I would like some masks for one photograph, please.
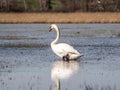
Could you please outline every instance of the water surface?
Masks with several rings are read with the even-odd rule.
[[[55,38],[56,34],[55,32],[49,32],[49,24],[0,24],[0,90],[48,90],[52,89],[69,90],[119,90],[120,88],[120,77],[119,79],[120,71],[120,25],[118,24],[58,24],[61,30],[61,37],[60,42],[64,42],[69,44],[73,46],[80,52],[84,54],[84,57],[81,58],[77,61],[68,62],[64,62],[57,56],[53,53],[50,47],[50,45],[51,41]]]

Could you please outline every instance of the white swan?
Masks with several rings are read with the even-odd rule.
[[[58,43],[60,36],[60,32],[56,24],[52,24],[50,27],[50,30],[48,31],[55,30],[56,30],[57,34],[57,36],[55,40],[53,42],[52,40],[51,47],[52,49],[55,54],[59,56],[64,60],[66,61],[67,59],[67,61],[70,60],[75,60],[84,55],[81,54],[71,46],[65,43]]]

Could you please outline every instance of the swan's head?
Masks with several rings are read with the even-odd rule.
[[[51,24],[50,27],[49,32],[53,30],[54,29],[58,29],[57,25],[55,24]]]

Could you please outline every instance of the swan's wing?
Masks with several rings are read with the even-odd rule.
[[[64,43],[59,44],[63,47],[64,51],[68,52],[66,53],[78,54],[79,52],[70,45],[65,43]]]
[[[70,54],[81,54],[71,46],[65,43],[59,43],[61,44],[57,44],[56,47],[55,51],[59,53],[60,54],[61,54],[65,55],[69,53]]]
[[[62,57],[66,55],[68,53],[64,50],[65,46],[58,44],[56,46],[55,44],[52,48],[55,53],[59,56]]]

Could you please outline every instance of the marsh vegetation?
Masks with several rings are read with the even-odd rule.
[[[81,13],[77,12],[75,13],[0,13],[0,18],[1,16],[0,23],[120,23],[120,13]]]

